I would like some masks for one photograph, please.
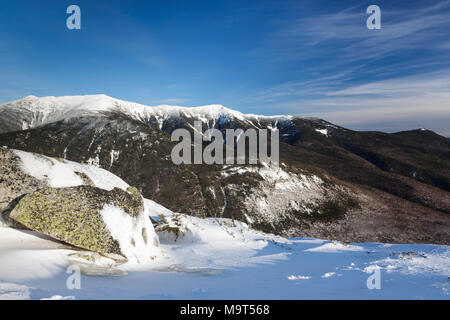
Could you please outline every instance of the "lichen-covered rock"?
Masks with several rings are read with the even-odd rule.
[[[22,226],[9,219],[9,214],[12,208],[13,200],[25,194],[36,190],[45,186],[45,183],[25,173],[21,168],[21,162],[19,157],[11,150],[0,146],[0,225],[2,224],[19,228]]]
[[[13,200],[4,208],[0,212],[0,227],[9,227],[17,229],[29,229],[20,223],[10,218],[10,214],[11,212],[17,204],[25,195],[21,195]]]
[[[96,187],[95,186],[95,185],[91,179],[84,173],[78,172],[75,171],[74,173],[78,176],[79,176],[82,181],[83,181],[83,185],[87,185]]]
[[[38,191],[30,193],[21,198],[10,214],[10,218],[31,229],[78,247],[104,254],[119,254],[125,256],[117,240],[112,235],[102,216],[102,211],[105,206],[113,206],[119,208],[131,217],[135,218],[144,214],[144,205],[142,197],[135,187],[129,187],[126,191],[116,188],[110,191],[91,186],[86,185],[81,186],[62,188],[54,188],[46,187]]]

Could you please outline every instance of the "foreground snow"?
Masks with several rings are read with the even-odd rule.
[[[346,244],[315,239],[287,239],[253,230],[243,223],[226,219],[202,219],[174,213],[155,202],[144,198],[146,214],[144,220],[132,221],[115,208],[105,208],[104,218],[115,237],[123,242],[123,246],[130,258],[128,263],[121,264],[91,252],[79,251],[33,231],[22,231],[0,226],[0,299],[285,299],[450,299],[450,246],[415,244],[399,244],[395,245],[375,243]],[[83,173],[98,187],[108,190],[117,187],[125,190],[128,186],[123,180],[102,169],[61,159],[55,159],[15,150],[21,160],[24,171],[54,187],[75,186],[85,183],[77,173]],[[150,250],[138,241],[133,248],[125,244],[131,243],[129,236],[142,229],[143,224],[147,227],[149,239],[159,239],[161,245]],[[67,282],[74,267],[78,267],[81,272],[81,289],[67,289]],[[368,290],[366,280],[381,269],[381,289]],[[159,223],[156,232],[147,217]]]
[[[178,216],[179,224],[188,228],[184,237],[176,239],[166,233],[160,233],[161,245],[165,255],[148,264],[135,264],[115,265],[105,258],[90,264],[73,258],[73,254],[78,252],[29,231],[25,232],[8,228],[0,228],[0,299],[217,299],[449,299],[450,248],[446,246],[415,244],[394,244],[364,243],[348,245],[315,239],[295,239],[287,240],[248,229],[245,224],[232,222],[226,219],[202,219],[184,216]],[[68,265],[77,263],[82,266],[81,290],[69,290],[66,286],[67,278],[71,275],[66,272]],[[368,290],[366,283],[375,268],[381,268],[381,290]]]

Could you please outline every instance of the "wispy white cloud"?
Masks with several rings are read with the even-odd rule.
[[[302,61],[303,71],[299,80],[280,83],[254,93],[247,101],[252,103],[275,109],[274,113],[286,113],[320,117],[339,124],[360,129],[374,129],[381,128],[387,131],[395,131],[409,126],[426,125],[446,136],[450,136],[450,129],[446,129],[450,121],[450,57],[448,36],[450,28],[450,0],[423,2],[420,7],[389,10],[381,6],[382,26],[381,30],[367,30],[365,22],[368,16],[363,6],[353,7],[337,12],[288,21],[280,30],[272,35],[272,39],[280,58]]]
[[[191,100],[187,98],[169,98],[161,101],[162,104],[172,104],[177,105],[185,103],[187,103]]]
[[[291,101],[282,107],[286,112],[311,116],[317,116],[345,126],[355,126],[359,128],[374,129],[384,123],[383,127],[389,131],[395,131],[399,128],[404,128],[403,123],[415,126],[427,126],[445,136],[450,136],[450,76],[450,70],[443,72],[437,72],[368,83],[362,85],[352,86],[345,89],[327,92],[321,98],[308,100]],[[302,112],[306,107],[310,112]]]
[[[350,80],[352,75],[362,67],[361,66],[351,67],[342,71],[328,74],[326,71],[318,73],[322,74],[305,80],[289,81],[257,92],[247,100],[261,102],[259,101],[270,102],[274,102],[281,98],[295,98],[304,97],[307,95],[323,95],[330,91],[332,91],[346,84],[348,80]]]
[[[298,54],[298,59],[315,57],[304,53],[312,48],[316,56],[321,49],[323,54],[328,55],[334,46],[336,58],[344,59],[348,62],[352,60],[357,61],[380,58],[406,50],[419,48],[430,49],[430,43],[444,39],[448,39],[448,28],[450,24],[450,1],[446,0],[420,8],[408,8],[392,11],[388,9],[381,8],[382,26],[381,30],[368,30],[365,23],[368,16],[363,7],[352,8],[333,13],[325,14],[289,21],[286,27],[273,34],[273,41],[277,43],[279,48],[284,48],[290,52],[295,48],[301,48],[303,52]]]

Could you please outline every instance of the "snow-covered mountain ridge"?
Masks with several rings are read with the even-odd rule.
[[[173,211],[200,217],[223,217],[242,221],[257,229],[285,236],[306,236],[318,238],[330,238],[346,241],[368,241],[450,243],[448,231],[450,206],[450,176],[447,169],[450,165],[450,141],[428,130],[414,130],[391,134],[379,132],[361,132],[348,130],[319,119],[285,116],[260,116],[245,114],[217,105],[189,108],[173,106],[161,106],[151,107],[99,95],[66,97],[30,97],[0,105],[0,145],[97,166],[112,172],[140,190],[144,197],[152,199]],[[223,129],[276,128],[280,130],[280,169],[269,176],[262,166],[176,165],[171,161],[171,152],[175,144],[171,139],[171,133],[178,128],[193,131],[194,121],[201,121],[203,131],[212,128]]]
[[[24,98],[0,105],[0,115],[7,116],[7,113],[13,113],[15,117],[8,120],[16,122],[16,129],[24,130],[62,120],[79,117],[100,115],[104,112],[121,110],[120,111],[137,119],[142,119],[154,117],[160,122],[169,117],[173,117],[182,116],[191,118],[195,117],[204,122],[211,120],[218,119],[222,116],[230,117],[237,120],[244,121],[253,126],[253,121],[258,121],[262,119],[279,120],[289,120],[293,116],[286,115],[272,116],[268,116],[249,114],[244,114],[238,111],[227,108],[220,104],[216,104],[193,107],[186,107],[171,105],[148,106],[136,103],[113,98],[103,94],[96,95],[70,96],[53,97],[55,96],[39,97],[31,95]],[[6,125],[0,132],[10,131]]]

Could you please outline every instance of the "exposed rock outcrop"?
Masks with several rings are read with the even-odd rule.
[[[18,228],[22,227],[10,219],[9,218],[9,213],[17,202],[14,200],[26,193],[32,192],[45,186],[45,183],[25,173],[21,168],[20,158],[11,150],[0,146],[0,224],[9,225]]]
[[[109,172],[92,166],[84,165],[58,158],[52,158],[2,147],[0,147],[0,227],[9,227],[33,230],[73,246],[102,254],[118,262],[133,261],[142,262],[151,260],[160,254],[159,241],[149,218],[149,213],[139,190],[126,184],[123,180]]]
[[[132,219],[144,214],[144,205],[143,200],[136,188],[130,186],[127,191],[116,188],[110,191],[86,185],[76,187],[58,188],[52,188],[46,187],[40,190],[25,195],[18,203],[10,213],[10,218],[31,229],[78,247],[105,254],[117,254],[125,256],[117,239],[113,237],[109,228],[102,218],[101,210],[107,205],[118,207]],[[145,230],[140,233],[144,242],[148,241],[145,236]]]

